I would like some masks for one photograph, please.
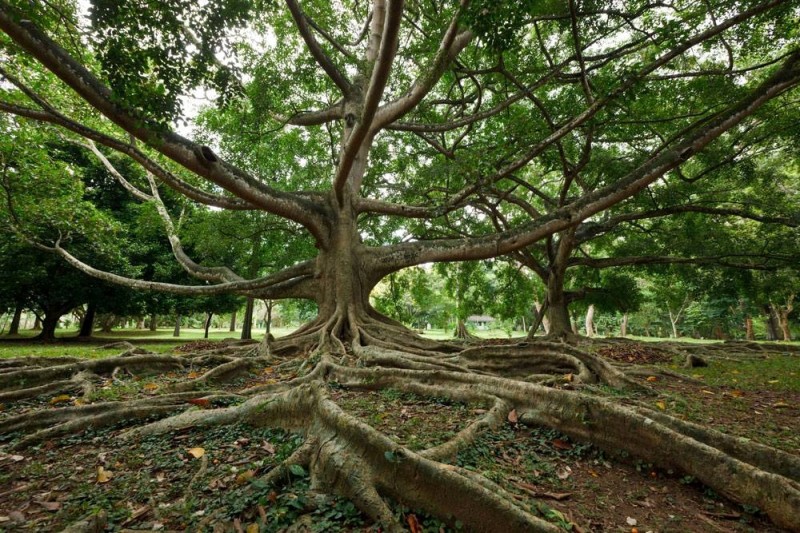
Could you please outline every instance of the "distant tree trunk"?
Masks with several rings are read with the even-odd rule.
[[[178,337],[180,336],[181,324],[181,315],[179,312],[176,316],[176,319],[174,328],[172,337]]]
[[[80,326],[79,337],[86,338],[91,337],[94,329],[94,325],[96,314],[96,305],[93,303],[89,303]]]
[[[463,319],[459,318],[457,322],[456,328],[453,334],[455,338],[460,339],[469,339],[474,337],[470,334],[466,327],[465,321]]]
[[[157,323],[157,316],[154,312],[150,315],[149,326],[149,330],[153,332],[157,331],[158,324]]]
[[[57,313],[51,313],[49,314],[45,314],[41,324],[41,332],[35,337],[39,340],[50,341],[55,341],[55,333],[61,314]]]
[[[772,305],[774,312],[774,314],[777,318],[779,327],[781,328],[782,338],[785,341],[792,341],[789,323],[789,317],[793,310],[793,303],[795,298],[795,294],[790,294],[787,298],[785,305],[781,306],[777,305]]]
[[[213,313],[214,312],[208,312],[207,315],[204,326],[204,339],[208,339],[209,333],[209,329],[212,321]]]
[[[252,297],[248,297],[246,303],[245,313],[243,322],[242,327],[241,340],[248,340],[252,339],[252,328],[254,309],[254,300]]]
[[[577,320],[573,317],[570,317],[570,322],[572,333],[575,335],[579,335],[579,331],[578,324]]]
[[[755,340],[755,337],[753,325],[753,318],[748,314],[745,318],[745,334],[746,340]]]
[[[767,340],[774,341],[779,339],[777,319],[772,305],[768,304],[764,306],[764,311],[767,316],[766,323],[766,332]]]
[[[101,320],[101,331],[104,333],[110,333],[115,325],[118,319],[114,314],[109,314],[104,316]]]
[[[36,316],[34,321],[33,330],[36,331],[42,330],[43,326],[42,321],[39,316]]]
[[[274,302],[273,300],[266,300],[265,327],[265,336],[269,339],[271,338],[271,334],[272,314],[273,310]]]
[[[8,335],[17,335],[19,332],[19,330],[23,308],[22,304],[17,304],[15,308],[13,316],[11,322],[9,331]]]
[[[595,312],[595,307],[593,303],[588,306],[587,312],[585,318],[585,322],[586,336],[590,337],[594,337],[596,334],[595,328],[593,320]]]
[[[236,330],[236,326],[237,312],[238,311],[234,310],[231,315],[230,323],[229,332],[235,332]]]
[[[141,330],[145,329],[145,320],[143,316],[138,316],[140,317],[137,317],[136,329]]]
[[[624,313],[622,319],[620,326],[620,336],[622,337],[626,337],[627,335],[627,330],[628,322],[629,318],[628,313]]]

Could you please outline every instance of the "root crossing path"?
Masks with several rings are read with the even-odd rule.
[[[594,348],[536,339],[516,344],[463,344],[435,342],[421,338],[395,324],[373,320],[353,333],[347,342],[340,340],[341,324],[329,321],[309,325],[292,336],[256,346],[228,344],[181,356],[153,354],[126,344],[120,356],[91,360],[72,358],[21,358],[0,361],[0,401],[10,407],[16,402],[72,394],[79,398],[66,407],[44,403],[44,408],[15,414],[10,408],[0,420],[1,451],[11,453],[45,441],[102,427],[125,427],[115,438],[124,443],[183,430],[243,423],[280,428],[302,435],[303,443],[287,459],[264,475],[263,482],[276,483],[296,464],[309,472],[312,492],[346,497],[386,532],[404,530],[390,504],[396,501],[472,531],[523,531],[560,531],[558,526],[484,476],[453,464],[456,454],[470,447],[485,432],[509,422],[553,428],[578,441],[588,442],[610,452],[621,452],[692,477],[735,501],[760,508],[779,527],[800,532],[800,457],[741,438],[733,437],[639,405],[621,405],[591,392],[597,386],[646,389],[643,379],[634,380],[638,367],[611,363],[593,353]],[[469,423],[445,442],[423,449],[410,449],[340,407],[331,391],[388,390],[484,406]],[[146,395],[123,399],[99,401],[96,385],[153,373],[183,376]],[[266,372],[275,378],[231,386],[244,375],[262,375]],[[741,348],[749,357],[769,350],[746,345]],[[726,352],[718,347],[713,355],[737,356],[736,345]]]

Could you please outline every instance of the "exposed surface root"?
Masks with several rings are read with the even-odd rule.
[[[137,353],[125,345],[125,355],[93,361],[61,360],[56,366],[39,359],[15,360],[2,367],[0,400],[9,401],[82,389],[87,398],[92,383],[120,368],[136,373],[157,370],[203,369],[185,381],[168,386],[157,395],[28,412],[0,419],[0,433],[15,449],[87,429],[123,425],[135,425],[117,435],[120,442],[138,441],[145,437],[243,423],[258,427],[276,427],[302,435],[305,442],[277,466],[259,476],[267,485],[288,477],[296,464],[308,470],[312,492],[344,496],[385,531],[404,530],[391,506],[395,502],[425,511],[449,524],[461,523],[469,531],[520,531],[560,531],[558,526],[541,518],[489,479],[450,462],[485,433],[510,422],[555,428],[574,439],[589,442],[609,451],[625,451],[632,456],[694,476],[711,488],[739,502],[759,507],[780,527],[800,530],[800,458],[764,445],[736,438],[645,408],[623,406],[579,391],[583,385],[602,383],[617,388],[644,388],[621,367],[577,346],[547,341],[529,341],[516,344],[461,347],[420,339],[407,332],[395,336],[400,327],[388,321],[347,315],[316,322],[291,336],[269,344],[270,357],[250,353],[252,346],[230,346],[181,357]],[[389,389],[428,398],[441,398],[485,407],[472,421],[453,432],[445,442],[415,451],[340,408],[330,391],[339,389],[358,390]],[[204,391],[201,398],[196,391],[213,384],[223,384],[244,373],[250,376],[272,376],[279,367],[283,379],[261,378],[234,393]],[[290,350],[300,350],[301,358],[287,359]],[[345,330],[353,334],[346,343],[339,338]],[[544,381],[564,388],[551,387],[529,381]],[[627,369],[632,376],[642,371]]]

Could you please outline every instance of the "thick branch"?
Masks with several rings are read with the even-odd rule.
[[[324,51],[314,36],[309,25],[308,20],[296,0],[286,0],[287,5],[298,29],[310,52],[316,61],[329,77],[339,88],[346,97],[351,93],[351,84]]]
[[[243,171],[221,160],[207,147],[201,146],[173,132],[164,131],[163,125],[157,125],[116,103],[112,98],[111,91],[106,87],[89,71],[30,22],[18,20],[13,14],[15,10],[4,1],[0,1],[0,27],[11,39],[76,92],[89,104],[117,125],[152,148],[193,172],[205,178],[246,201],[272,213],[295,221],[306,227],[319,239],[324,238],[323,223],[323,207],[309,198],[272,189]]]
[[[459,8],[451,21],[449,26],[431,63],[415,81],[405,95],[398,99],[385,105],[378,111],[374,126],[376,130],[383,128],[394,122],[412,110],[431,90],[439,80],[453,59],[469,44],[473,37],[472,31],[467,30],[459,32],[458,27],[458,19],[469,0],[462,0]]]
[[[627,175],[617,181],[530,223],[515,229],[479,237],[459,239],[446,239],[398,244],[378,253],[383,256],[381,263],[384,272],[427,262],[480,259],[507,254],[575,224],[635,194],[671,170],[695,155],[711,142],[752,114],[768,101],[797,86],[800,81],[800,51],[795,51],[780,69],[744,98],[710,120],[702,121],[669,149],[652,156]]]
[[[388,4],[383,24],[378,54],[372,72],[365,96],[362,113],[358,123],[346,141],[345,145],[334,182],[334,191],[340,204],[343,199],[343,192],[357,154],[366,140],[374,134],[373,120],[387,83],[396,52],[404,4],[404,0],[387,0]]]

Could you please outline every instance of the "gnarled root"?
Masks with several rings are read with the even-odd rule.
[[[38,384],[13,390],[53,392],[43,384],[48,378],[65,387],[81,372],[108,373],[119,367],[143,369],[149,364],[176,367],[199,361],[216,365],[185,385],[174,386],[171,393],[122,402],[108,402],[7,417],[0,422],[0,434],[30,433],[13,444],[18,447],[89,428],[161,417],[118,434],[123,441],[184,430],[242,423],[281,428],[304,435],[305,441],[290,457],[262,477],[267,483],[279,480],[296,464],[309,469],[312,491],[345,496],[385,530],[401,531],[390,502],[421,509],[449,523],[461,522],[469,530],[494,532],[501,523],[504,531],[558,531],[556,526],[536,516],[503,489],[483,476],[446,463],[483,433],[510,420],[555,428],[575,439],[587,441],[612,452],[623,450],[634,456],[693,476],[723,495],[763,510],[778,526],[800,530],[800,458],[745,439],[739,439],[644,408],[620,406],[599,397],[523,381],[533,376],[574,376],[572,386],[601,382],[617,387],[637,386],[619,368],[578,347],[544,341],[424,351],[424,341],[406,349],[387,333],[382,343],[373,343],[381,331],[393,331],[394,324],[350,316],[318,322],[284,342],[274,342],[281,352],[297,342],[316,351],[311,359],[288,360],[282,355],[260,358],[208,353],[197,359],[141,354],[96,361],[27,368],[19,365],[0,375],[0,380],[12,374],[11,383],[23,376]],[[488,408],[444,442],[420,451],[410,449],[342,409],[329,393],[332,389],[393,389],[425,397],[480,404]],[[199,402],[193,390],[210,382],[221,382],[254,365],[290,365],[300,377],[252,387],[237,394],[205,393],[244,400],[241,404],[222,408],[184,409]],[[347,345],[336,336],[344,329],[356,334]]]

